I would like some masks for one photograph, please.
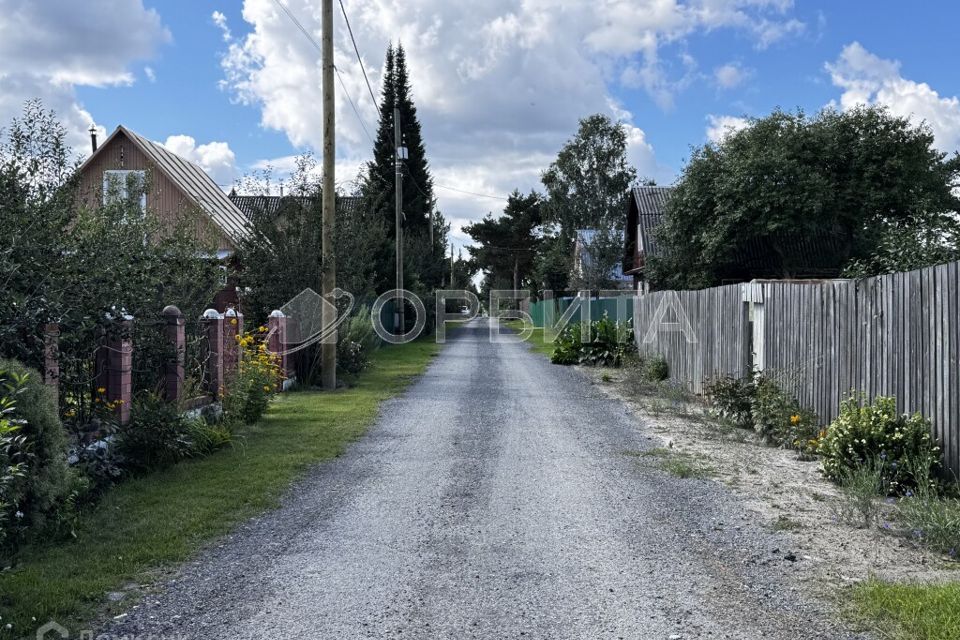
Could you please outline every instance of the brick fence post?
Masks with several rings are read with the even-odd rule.
[[[162,315],[165,321],[164,334],[169,346],[172,350],[164,364],[164,396],[170,402],[179,402],[182,398],[185,376],[185,319],[183,314],[176,306],[170,305],[163,309]]]
[[[204,326],[204,330],[206,341],[204,358],[206,363],[204,384],[206,391],[216,398],[221,398],[224,390],[223,363],[223,329],[224,323],[222,315],[214,309],[207,309],[200,318]]]
[[[119,321],[115,323],[114,329],[108,333],[107,340],[106,371],[106,395],[108,402],[117,403],[113,413],[120,426],[129,423],[131,409],[132,395],[132,360],[133,348],[132,331],[134,318],[129,315],[123,315]]]
[[[273,310],[268,318],[268,352],[278,355],[280,362],[280,366],[283,377],[287,380],[292,380],[294,376],[292,368],[293,357],[286,353],[287,343],[287,324],[288,320],[281,310]]]
[[[43,379],[45,384],[50,387],[57,402],[59,397],[59,343],[60,329],[58,323],[52,322],[44,325],[43,333],[44,349]]]
[[[223,341],[223,362],[224,376],[225,380],[232,380],[236,375],[241,354],[241,350],[237,342],[237,336],[242,335],[243,329],[243,315],[239,313],[233,308],[228,308],[224,314]]]

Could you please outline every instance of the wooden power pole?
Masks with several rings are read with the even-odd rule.
[[[402,190],[402,162],[404,151],[402,144],[400,121],[400,108],[394,108],[393,117],[395,153],[395,193],[396,279],[395,287],[397,290],[395,315],[396,321],[395,331],[400,335],[406,332],[404,312],[404,299],[400,293],[404,286],[403,269]]]
[[[322,306],[322,327],[324,331],[336,325],[337,319],[336,301],[333,295],[336,284],[334,237],[336,196],[335,191],[335,120],[333,38],[333,0],[322,0],[322,89],[323,137],[322,219],[321,225],[322,261],[322,292],[325,302]],[[336,359],[337,333],[335,329],[327,338],[321,341],[321,370],[322,388],[333,391],[336,387]]]

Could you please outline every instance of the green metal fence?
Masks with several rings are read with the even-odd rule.
[[[618,298],[612,297],[590,298],[590,317],[591,321],[601,319],[605,313],[611,318],[620,322],[625,322],[633,317],[633,309],[634,297],[631,295]],[[574,303],[575,297],[565,297],[548,300],[543,300],[531,303],[529,312],[536,327],[544,327],[546,318],[550,310],[548,305],[553,307],[553,323],[557,322],[563,314]],[[571,323],[580,322],[580,311],[576,311],[570,321]],[[618,315],[618,301],[622,308]]]

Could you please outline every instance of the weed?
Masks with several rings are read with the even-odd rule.
[[[780,515],[771,527],[776,531],[798,531],[803,529],[803,525],[798,521],[792,519],[784,515]]]
[[[716,469],[702,462],[702,457],[666,448],[655,448],[640,453],[640,457],[656,458],[656,467],[676,477],[683,479],[695,478],[699,479],[716,475]]]
[[[880,512],[879,496],[885,494],[884,488],[883,467],[872,460],[862,465],[843,471],[839,478],[841,496],[834,506],[834,513],[840,521],[864,528],[875,526]]]

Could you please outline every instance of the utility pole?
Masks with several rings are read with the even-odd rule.
[[[323,121],[323,155],[321,249],[322,257],[322,294],[325,302],[322,306],[321,318],[323,331],[335,326],[337,321],[337,310],[333,292],[336,287],[335,256],[333,243],[335,222],[335,136],[333,30],[333,0],[322,0],[322,99]],[[334,329],[329,337],[321,341],[321,370],[322,388],[333,391],[336,387],[336,359],[337,333]]]
[[[396,282],[397,296],[395,302],[395,332],[400,334],[405,333],[404,299],[400,293],[403,289],[403,247],[402,224],[402,168],[401,161],[405,151],[401,143],[400,110],[395,107],[393,114],[395,153],[395,194]]]

